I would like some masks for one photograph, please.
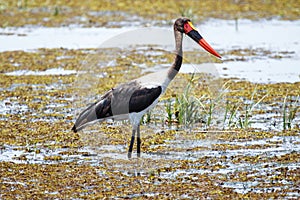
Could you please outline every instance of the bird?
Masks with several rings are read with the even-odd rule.
[[[111,89],[101,96],[99,100],[91,104],[80,113],[72,129],[75,133],[81,130],[90,124],[104,121],[108,119],[121,120],[129,119],[132,126],[132,133],[127,156],[129,160],[132,156],[132,152],[135,138],[135,134],[137,134],[137,157],[140,158],[141,154],[141,147],[140,124],[143,115],[157,104],[160,96],[165,92],[169,84],[174,78],[181,68],[183,57],[182,43],[183,37],[183,33],[187,35],[208,52],[221,60],[220,54],[212,48],[200,34],[194,26],[189,18],[181,17],[176,19],[173,26],[175,41],[175,58],[173,64],[168,68],[155,73],[148,74],[139,78],[133,80],[119,85]]]

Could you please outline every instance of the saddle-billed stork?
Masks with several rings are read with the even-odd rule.
[[[96,102],[86,108],[79,116],[72,129],[75,132],[80,131],[89,124],[98,121],[103,121],[107,119],[120,120],[129,119],[132,125],[132,134],[128,152],[128,158],[131,158],[133,146],[135,138],[135,134],[137,131],[137,157],[140,157],[141,152],[140,148],[141,144],[140,129],[140,122],[143,115],[157,104],[159,98],[165,91],[170,82],[172,81],[181,68],[182,62],[182,45],[183,33],[187,35],[207,51],[220,59],[222,57],[208,44],[194,27],[190,20],[187,18],[178,18],[174,24],[174,32],[176,47],[176,54],[174,62],[167,70],[160,71],[156,73],[149,74],[118,86],[108,91]]]

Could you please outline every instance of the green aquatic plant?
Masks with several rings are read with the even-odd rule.
[[[197,96],[194,94],[192,86],[195,85],[196,80],[194,74],[184,89],[184,90],[180,95],[176,96],[173,105],[171,100],[168,100],[165,104],[165,109],[167,113],[167,121],[172,121],[173,117],[173,113],[175,113],[175,118],[179,124],[189,126],[194,123],[204,122],[205,127],[209,127],[216,123],[213,121],[217,121],[219,117],[219,111],[222,110],[224,98],[225,94],[228,89],[227,82],[222,85],[221,89],[217,89],[217,95],[214,95],[205,93]]]
[[[58,16],[60,13],[60,9],[56,6],[55,6],[53,15],[56,16]]]
[[[17,7],[20,9],[26,9],[28,6],[28,0],[18,0],[17,3]]]
[[[220,104],[221,106],[221,102],[223,98],[223,95],[226,93],[221,92],[216,98],[212,99],[209,100],[209,104],[208,109],[205,113],[207,117],[206,123],[206,127],[207,125],[208,127],[212,125],[212,121],[215,117],[214,115],[215,111],[219,106]]]
[[[171,99],[167,99],[167,101],[165,103],[165,109],[167,113],[167,123],[170,124],[172,123],[173,116],[172,101]]]
[[[268,96],[268,93],[263,96],[256,101],[254,99],[256,95],[257,97],[257,87],[255,87],[253,91],[249,100],[249,103],[239,102],[236,103],[231,105],[228,101],[226,104],[226,106],[224,118],[224,123],[223,130],[225,127],[225,122],[228,121],[228,125],[227,123],[228,128],[232,128],[233,127],[237,128],[246,129],[250,127],[253,122],[251,118],[252,118],[253,112],[256,107]]]
[[[176,117],[180,124],[186,125],[190,125],[193,123],[197,122],[201,119],[200,115],[198,102],[196,98],[192,96],[188,97],[182,95],[178,98],[176,98],[177,112],[177,113]]]
[[[299,108],[299,104],[298,106],[299,100],[299,95],[298,95],[295,100],[293,104],[292,101],[292,96],[288,102],[288,96],[285,96],[283,104],[283,130],[292,129],[292,124],[296,116],[297,112]],[[287,103],[290,102],[289,104]]]
[[[146,124],[150,123],[152,118],[151,119],[152,115],[151,111],[148,111],[147,113],[143,115],[141,122],[142,123]]]
[[[212,126],[215,119],[216,123],[219,119],[220,114],[219,111],[223,110],[225,97],[227,90],[228,92],[228,88],[227,86],[228,82],[225,82],[221,87],[221,88],[216,91],[217,93],[217,95],[209,95],[208,100],[208,105],[205,106],[199,99],[199,103],[203,109],[203,114],[205,117],[205,125],[208,127]],[[226,108],[225,112],[226,114],[225,115],[226,117],[228,111]],[[223,125],[226,119],[226,118],[223,119]]]
[[[183,125],[188,126],[201,120],[201,111],[202,107],[200,102],[201,96],[200,99],[196,97],[192,94],[192,85],[194,85],[195,79],[194,74],[193,74],[187,85],[184,90],[180,95],[176,96],[174,105],[175,111],[175,117],[179,124]]]
[[[226,104],[224,116],[223,125],[223,131],[226,128],[225,125],[227,121],[227,128],[231,128],[236,126],[236,121],[235,121],[239,107],[240,107],[240,104],[233,104],[233,105],[227,101]]]
[[[264,99],[268,96],[268,93],[266,94],[257,101],[255,102],[254,98],[257,94],[257,87],[256,85],[253,91],[250,99],[250,103],[245,105],[245,110],[241,112],[243,114],[239,116],[238,120],[239,128],[241,128],[246,129],[250,127],[253,122],[251,119],[253,112],[253,111],[263,100]]]

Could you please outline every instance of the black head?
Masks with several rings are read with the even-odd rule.
[[[185,24],[188,22],[190,22],[190,19],[189,19],[185,17],[181,17],[183,18],[179,18],[175,21],[174,26],[174,30],[176,30],[182,33],[186,33],[184,29]]]

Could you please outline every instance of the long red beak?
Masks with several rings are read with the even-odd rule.
[[[189,21],[184,24],[184,30],[186,34],[190,37],[202,47],[207,51],[213,55],[219,58],[221,58],[221,56],[209,45],[199,33],[194,27],[192,23]]]

